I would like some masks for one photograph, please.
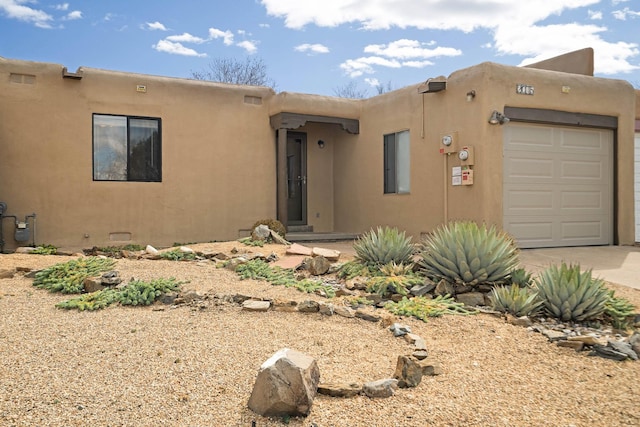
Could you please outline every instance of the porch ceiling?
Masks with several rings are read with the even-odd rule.
[[[312,115],[285,112],[281,112],[270,117],[270,123],[273,129],[287,129],[289,130],[296,129],[303,126],[308,122],[324,123],[331,124],[339,124],[347,132],[353,134],[359,134],[359,120],[328,116]]]

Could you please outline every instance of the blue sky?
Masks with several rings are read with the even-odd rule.
[[[127,0],[92,1],[0,0],[0,57],[56,63],[75,71],[79,66],[174,77],[189,78],[193,72],[205,70],[214,58],[234,58],[243,61],[249,54],[264,61],[268,74],[276,83],[276,90],[329,95],[351,83],[373,96],[378,85],[395,89],[487,61],[519,66],[585,47],[594,47],[596,76],[627,80],[640,89],[640,0],[301,0],[157,1]]]

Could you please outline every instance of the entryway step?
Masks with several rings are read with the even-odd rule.
[[[315,232],[293,232],[289,231],[286,235],[286,240],[293,242],[303,242],[326,241],[339,241],[354,240],[358,238],[360,234],[354,233],[328,232],[319,233],[321,232],[313,233]]]
[[[313,226],[311,225],[290,225],[288,226],[287,227],[287,231],[290,232],[299,233],[297,232],[304,233],[312,233],[313,231]]]

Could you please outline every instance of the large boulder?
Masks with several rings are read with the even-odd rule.
[[[248,403],[248,407],[255,412],[263,416],[270,417],[297,416],[307,416],[310,412],[313,401],[317,393],[317,389],[320,378],[320,373],[316,361],[311,357],[295,350],[285,348],[278,351],[266,361],[261,366]]]

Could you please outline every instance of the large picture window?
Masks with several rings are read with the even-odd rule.
[[[127,116],[93,114],[93,179],[97,181],[128,181],[161,182],[161,121],[157,118],[131,117]]]
[[[410,193],[410,136],[409,131],[402,131],[396,133],[384,135],[384,193]]]

